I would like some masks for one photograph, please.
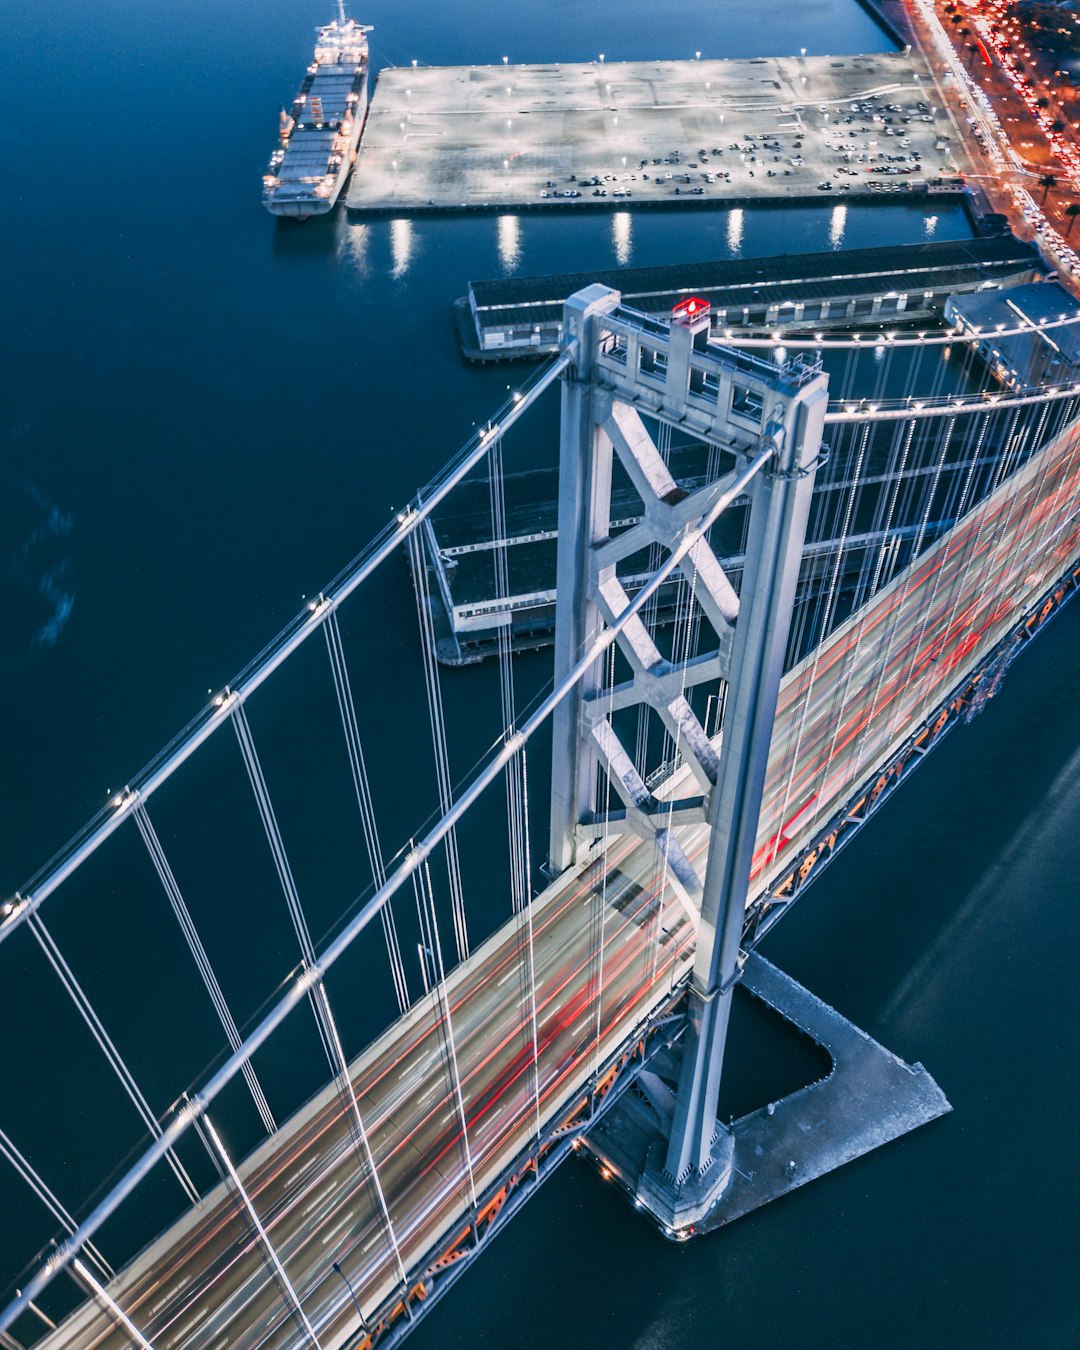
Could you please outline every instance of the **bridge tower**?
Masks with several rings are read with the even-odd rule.
[[[628,831],[654,843],[665,883],[680,895],[699,928],[679,1064],[666,1085],[653,1078],[663,1132],[628,1181],[626,1162],[612,1164],[642,1203],[671,1235],[687,1235],[718,1209],[733,1174],[734,1136],[716,1117],[732,998],[746,960],[742,940],[770,744],[827,402],[827,378],[815,362],[762,360],[709,342],[709,305],[690,298],[676,307],[669,324],[622,308],[618,292],[594,284],[566,301],[562,345],[574,362],[563,378],[555,686],[575,667],[605,624],[613,625],[632,603],[618,565],[648,549],[652,574],[664,555],[673,560],[712,631],[705,651],[679,647],[678,625],[666,656],[644,608],[625,623],[617,638],[620,666],[601,658],[555,713],[549,863],[554,874],[595,857],[610,835]],[[632,709],[661,721],[674,757],[652,774],[643,762],[641,735],[629,749],[615,729]],[[738,593],[710,544],[709,531],[727,512],[743,513],[744,560]],[[670,429],[705,443],[712,472],[680,487],[669,463]],[[692,691],[706,683],[723,702],[722,737],[710,736],[691,704]],[[612,508],[616,479],[625,502],[628,484],[642,503],[638,523],[614,522]],[[690,857],[695,825],[710,830],[705,867]]]

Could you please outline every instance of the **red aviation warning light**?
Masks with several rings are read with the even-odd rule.
[[[690,297],[673,306],[671,324],[689,330],[692,336],[695,349],[703,348],[708,341],[711,307],[709,302],[699,297]]]
[[[709,302],[697,297],[691,297],[674,305],[672,313],[673,321],[683,323],[695,323],[709,318],[711,307]]]

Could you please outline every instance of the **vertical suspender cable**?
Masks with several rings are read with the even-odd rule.
[[[89,1289],[97,1300],[102,1305],[140,1350],[154,1350],[153,1346],[140,1331],[79,1258],[75,1257],[72,1263],[73,1270]]]
[[[301,904],[265,779],[242,704],[237,700],[230,706],[230,714],[252,790],[303,958],[309,966],[315,966],[315,955],[309,928]],[[311,990],[309,996],[323,1046],[332,1073],[337,1076],[337,1069],[320,1002]]]
[[[440,809],[444,815],[453,805],[452,781],[450,775],[441,687],[435,648],[426,565],[419,531],[415,530],[409,535],[408,544],[414,584],[421,644],[421,654],[425,680],[439,794]],[[445,848],[456,946],[459,960],[464,961],[469,955],[469,949],[456,830],[451,828],[446,837]]]
[[[383,1224],[385,1228],[402,1284],[407,1283],[407,1276],[395,1228],[378,1172],[370,1138],[360,1111],[359,1104],[347,1067],[343,1047],[324,986],[321,981],[316,985],[317,994],[323,1004],[324,1014],[340,1071],[348,1085],[348,1092],[355,1131],[361,1145]]]
[[[507,600],[509,591],[506,535],[505,492],[501,436],[493,440],[489,460],[489,492],[493,537],[494,599]],[[518,914],[531,897],[525,885],[525,862],[523,858],[521,769],[516,756],[506,766],[507,813],[510,856],[512,911]],[[509,611],[497,627],[501,706],[504,739],[512,736],[515,730],[516,716],[513,671],[512,634]]]
[[[323,626],[348,756],[360,813],[365,844],[376,888],[382,887],[386,879],[385,864],[374,812],[368,776],[336,611],[332,611]],[[403,1013],[407,1011],[410,1002],[407,982],[391,902],[381,909],[381,921],[399,1010]]]
[[[299,897],[263,772],[254,745],[243,704],[235,702],[231,710],[232,720],[251,785],[295,931],[304,957],[310,964],[314,965],[314,950],[309,930]]]
[[[27,915],[27,921],[40,947],[98,1044],[150,1133],[156,1138],[162,1135],[162,1128],[114,1044],[38,913],[34,912]],[[200,1198],[198,1191],[173,1149],[165,1155],[170,1167],[191,1203],[197,1203]]]
[[[667,816],[667,823],[661,848],[662,860],[656,904],[656,933],[651,945],[651,957],[648,986],[650,994],[656,981],[661,940],[663,935],[663,911],[669,876],[670,849],[673,838],[673,817],[675,796],[670,794]],[[693,568],[687,595],[684,619],[681,632],[677,625],[674,639],[673,656],[677,656],[680,635],[682,650],[680,665],[680,701],[685,702],[688,664],[695,628],[693,617],[697,606],[696,595],[698,573],[695,549],[689,555]],[[678,768],[683,727],[683,720],[679,719],[673,746],[673,771]]]
[[[360,1110],[352,1079],[324,984],[320,978],[311,988],[310,999],[330,1067],[350,1120],[350,1127],[362,1167],[369,1172],[392,1248],[403,1280],[405,1276],[398,1243]],[[317,966],[309,929],[297,891],[265,780],[242,704],[236,702],[232,714],[237,736],[301,949],[305,966],[310,969]]]
[[[321,1350],[320,1343],[302,1305],[298,1295],[263,1224],[257,1211],[208,1115],[203,1115],[202,1122],[208,1136],[222,1164],[226,1170],[234,1188],[254,1227],[289,1303],[291,1312],[304,1332],[310,1344]]]
[[[243,1043],[238,1029],[162,846],[143,803],[139,801],[133,811],[135,821],[220,1021],[233,1052]],[[246,1062],[241,1070],[268,1135],[275,1132],[277,1125],[251,1062]]]
[[[534,1112],[535,1118],[534,1124],[537,1147],[537,1170],[539,1166],[539,1152],[541,1128],[541,1107],[537,997],[537,982],[534,934],[534,909],[532,896],[528,804],[527,753],[523,745],[521,755],[521,774],[523,839],[522,843],[524,875],[523,880],[525,898],[523,912],[526,931],[526,944],[528,969],[529,1010],[532,1044]]]
[[[70,1236],[76,1231],[77,1223],[6,1133],[0,1128],[0,1152],[9,1162]],[[93,1244],[88,1242],[83,1248],[105,1279],[111,1280],[116,1273]]]
[[[526,983],[532,1047],[533,1093],[537,1150],[540,1142],[541,1120],[538,1025],[529,825],[528,817],[527,757],[524,746],[520,758],[514,756],[506,765],[506,789],[512,909],[521,915],[525,932]],[[491,507],[496,600],[509,598],[507,535],[502,440],[499,436],[492,446],[489,461],[489,493]],[[504,739],[516,733],[516,712],[513,672],[512,630],[507,613],[505,622],[498,626],[498,644],[501,704]]]
[[[452,1089],[458,1114],[470,1201],[475,1211],[478,1205],[472,1154],[468,1136],[467,1116],[450,1005],[446,990],[446,978],[435,908],[429,864],[425,859],[421,886],[428,914],[426,930],[432,944],[430,951],[435,964],[434,977],[435,994],[441,1017],[441,1024],[450,1066]]]

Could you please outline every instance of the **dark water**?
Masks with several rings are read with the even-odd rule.
[[[4,344],[0,404],[0,686],[3,690],[0,891],[12,891],[264,642],[424,482],[503,397],[518,371],[467,369],[457,356],[449,305],[475,277],[956,237],[967,232],[960,214],[901,207],[758,210],[551,218],[474,218],[274,225],[258,203],[258,174],[324,8],[312,2],[144,7],[116,0],[41,6],[10,0],[0,10],[5,202],[0,222]],[[1012,670],[1002,694],[970,729],[952,736],[770,940],[766,952],[902,1056],[926,1062],[956,1107],[954,1115],[693,1247],[670,1248],[584,1169],[563,1169],[414,1338],[419,1347],[718,1344],[736,1336],[763,1346],[1075,1346],[1076,1083],[1072,960],[1079,918],[1070,849],[1080,802],[1080,712],[1073,694],[1080,649],[1080,612],[1065,614]],[[861,51],[888,44],[853,0],[745,6],[601,1],[517,6],[470,0],[450,8],[406,0],[369,8],[376,64],[639,57]],[[13,940],[0,969],[6,1036],[0,1055],[0,1121],[73,1209],[137,1138],[128,1109],[106,1082],[96,1051],[32,951]],[[205,1064],[217,1035],[190,979],[173,1010],[149,1011],[157,987],[181,968],[174,937],[115,880],[91,869],[53,902],[50,920],[153,1102],[163,1104]],[[292,959],[281,914],[251,918],[239,888],[199,917],[246,1016]],[[399,572],[369,611],[373,654],[356,678],[366,699],[409,679]],[[15,1279],[53,1230],[19,1180],[0,1171],[0,1287]],[[181,861],[192,886],[220,860],[222,826],[204,813]],[[260,1072],[283,1093],[305,1051],[288,1040]],[[452,711],[493,689],[490,673],[466,672],[447,683]],[[114,1235],[119,1244],[153,1226],[152,1190]],[[521,466],[548,462],[552,446],[538,433],[520,443]],[[229,768],[210,758],[192,790],[210,795]],[[181,835],[186,806],[162,797],[170,838]],[[167,1067],[153,1053],[167,1021],[177,1048]],[[279,761],[304,749],[297,726]],[[366,1010],[360,967],[351,997]],[[318,853],[293,859],[313,876]]]

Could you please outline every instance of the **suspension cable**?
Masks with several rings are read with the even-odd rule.
[[[397,1265],[399,1278],[402,1284],[407,1283],[407,1276],[395,1228],[378,1171],[368,1132],[361,1113],[354,1085],[348,1071],[343,1048],[324,985],[320,979],[314,987],[323,1006],[324,1014],[341,1074],[348,1086],[348,1094],[355,1131],[361,1146],[371,1182],[376,1195],[382,1221]]]
[[[534,937],[534,911],[531,878],[528,793],[527,752],[523,746],[521,758],[521,786],[522,798],[524,890],[525,898],[523,909],[526,932],[526,943],[528,967],[529,1013],[532,1043],[533,1079],[537,1157],[537,1170],[539,1167],[539,1151],[541,1135],[541,1103],[539,1065],[539,1046],[537,996],[537,978]]]
[[[668,800],[667,820],[662,845],[656,836],[662,856],[659,888],[656,901],[656,929],[654,940],[650,943],[651,953],[648,987],[651,993],[656,980],[660,949],[663,933],[663,909],[669,881],[671,848],[674,839],[673,826],[675,795],[671,793]],[[680,664],[680,702],[685,704],[688,666],[694,630],[693,617],[696,606],[696,590],[699,574],[696,561],[697,552],[693,549],[689,555],[692,565],[692,571],[681,632],[676,628],[675,640],[682,636],[682,654]],[[673,751],[673,772],[678,768],[685,719],[681,717],[677,720]],[[673,648],[673,655],[677,654],[678,646]]]
[[[509,595],[505,499],[505,481],[503,469],[502,436],[493,439],[489,461],[489,493],[493,544],[494,600],[507,600]],[[507,765],[506,786],[512,913],[519,913],[530,897],[524,879],[526,865],[523,859],[521,788],[520,766],[516,758]],[[516,731],[516,715],[513,668],[512,635],[509,612],[505,621],[497,625],[497,637],[501,708],[504,740]]]
[[[386,880],[385,864],[374,811],[368,775],[337,615],[334,610],[324,625],[324,633],[353,781],[361,817],[363,835],[375,886],[380,888]],[[382,926],[399,1010],[403,1015],[408,1009],[410,998],[392,904],[387,904],[381,911]]]
[[[432,944],[431,951],[435,964],[434,993],[441,1014],[440,1024],[450,1064],[451,1081],[461,1132],[462,1146],[470,1198],[474,1212],[478,1206],[473,1160],[468,1134],[467,1117],[451,1009],[446,990],[446,977],[435,907],[429,862],[426,858],[423,864],[421,886],[429,913],[428,932]]]
[[[120,1054],[38,913],[28,914],[28,923],[37,942],[96,1041],[150,1133],[157,1139],[164,1133],[162,1128]],[[198,1203],[201,1196],[174,1150],[170,1148],[165,1157],[191,1204]]]
[[[302,964],[306,970],[317,971],[317,963],[309,928],[285,849],[283,840],[242,703],[238,701],[233,706],[233,722],[253,793],[256,800],[302,954]],[[321,978],[315,978],[309,988],[309,999],[328,1063],[344,1108],[350,1115],[353,1142],[363,1167],[369,1164],[369,1155],[364,1147],[365,1135],[356,1102],[355,1091],[330,1007],[329,1000]]]
[[[538,1169],[541,1131],[541,1103],[539,1069],[539,1040],[536,990],[537,986],[535,955],[528,802],[527,757],[524,747],[520,759],[516,756],[506,764],[506,792],[512,911],[521,915],[525,936],[526,985],[532,1047],[533,1095]],[[491,447],[489,483],[496,599],[507,599],[509,595],[505,487],[502,440],[500,435]],[[512,628],[507,614],[507,622],[498,625],[498,644],[501,708],[505,739],[516,733],[516,706],[514,686]]]
[[[421,653],[435,762],[440,809],[444,815],[451,809],[454,800],[449,764],[442,694],[435,647],[426,564],[418,530],[409,535],[408,545],[413,577],[421,645]],[[469,948],[456,830],[452,828],[445,838],[445,854],[449,881],[455,941],[459,962],[468,958]]]
[[[77,1223],[6,1133],[0,1128],[0,1152],[9,1162],[70,1236],[76,1231]],[[93,1243],[87,1241],[84,1250],[107,1280],[114,1278],[115,1272]]]
[[[595,1105],[595,1095],[601,1070],[602,1016],[605,943],[606,939],[607,893],[610,865],[608,854],[612,784],[610,773],[605,770],[603,796],[603,825],[601,837],[601,877],[598,927],[596,985],[596,1012],[594,1030],[594,1058],[590,1096],[591,1110]],[[611,724],[614,716],[615,662],[615,643],[611,642],[604,662],[608,697],[607,721]]]
[[[242,1044],[242,1038],[162,846],[143,803],[138,802],[133,810],[134,819],[211,1000],[233,1051]],[[249,1061],[244,1065],[243,1074],[254,1102],[268,1134],[274,1134],[277,1125],[253,1066]]]
[[[321,1350],[320,1343],[272,1241],[217,1132],[208,1115],[203,1114],[202,1123],[217,1155],[222,1163],[270,1261],[280,1286],[284,1291],[292,1313],[300,1325],[310,1343]]]
[[[89,1289],[93,1295],[131,1339],[140,1350],[154,1350],[153,1346],[134,1324],[123,1310],[102,1286],[93,1274],[79,1258],[75,1257],[72,1263],[73,1270]]]

